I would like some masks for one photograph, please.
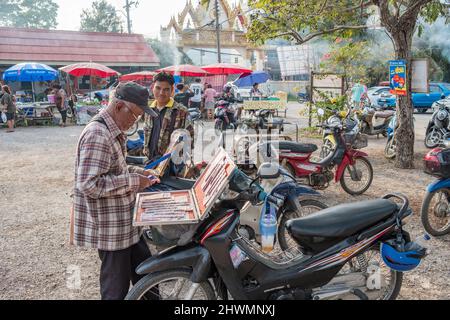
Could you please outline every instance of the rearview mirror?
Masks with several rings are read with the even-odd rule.
[[[318,108],[317,111],[318,115],[322,117],[325,113],[323,109],[322,108]]]

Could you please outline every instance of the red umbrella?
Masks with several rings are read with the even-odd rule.
[[[59,70],[63,71],[69,74],[77,77],[84,76],[97,76],[103,78],[116,75],[120,75],[120,73],[106,66],[97,63],[91,62],[87,62],[83,63],[78,63],[59,68]]]
[[[220,63],[217,64],[210,65],[203,67],[201,68],[211,74],[218,75],[226,75],[235,74],[250,73],[253,71],[236,64]]]
[[[208,75],[208,72],[199,67],[191,65],[174,65],[176,66],[171,66],[157,70],[157,72],[164,72],[176,75],[187,77],[203,77]]]
[[[137,72],[124,75],[120,77],[120,81],[139,81],[152,80],[154,75],[157,73],[150,71],[140,71],[142,72]]]

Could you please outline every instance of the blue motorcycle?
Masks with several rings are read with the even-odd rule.
[[[388,125],[387,132],[387,141],[384,152],[385,157],[389,159],[392,159],[396,157],[396,148],[394,136],[395,129],[396,123],[396,115],[394,115]]]
[[[426,194],[422,204],[421,215],[422,224],[427,232],[434,236],[441,236],[450,233],[450,148],[443,149],[438,148],[431,150],[424,158],[425,172],[439,179],[428,185]],[[447,148],[450,146],[449,142],[445,142]]]

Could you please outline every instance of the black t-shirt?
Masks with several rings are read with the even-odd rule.
[[[174,100],[177,102],[182,104],[186,107],[190,106],[189,105],[189,99],[195,95],[193,94],[195,93],[186,91],[187,92],[181,93],[181,92],[176,94],[174,97]]]

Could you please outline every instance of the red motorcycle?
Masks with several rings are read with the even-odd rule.
[[[346,133],[341,124],[333,124],[320,126],[331,130],[337,143],[335,150],[323,159],[318,162],[314,162],[310,160],[312,153],[319,148],[314,144],[308,144],[285,141],[278,141],[279,155],[279,160],[286,169],[301,182],[317,189],[324,189],[328,187],[330,182],[334,179],[336,183],[339,181],[343,189],[348,193],[352,195],[359,195],[364,193],[371,185],[373,178],[373,169],[371,164],[367,158],[367,154],[352,148],[353,138],[350,133]]]

